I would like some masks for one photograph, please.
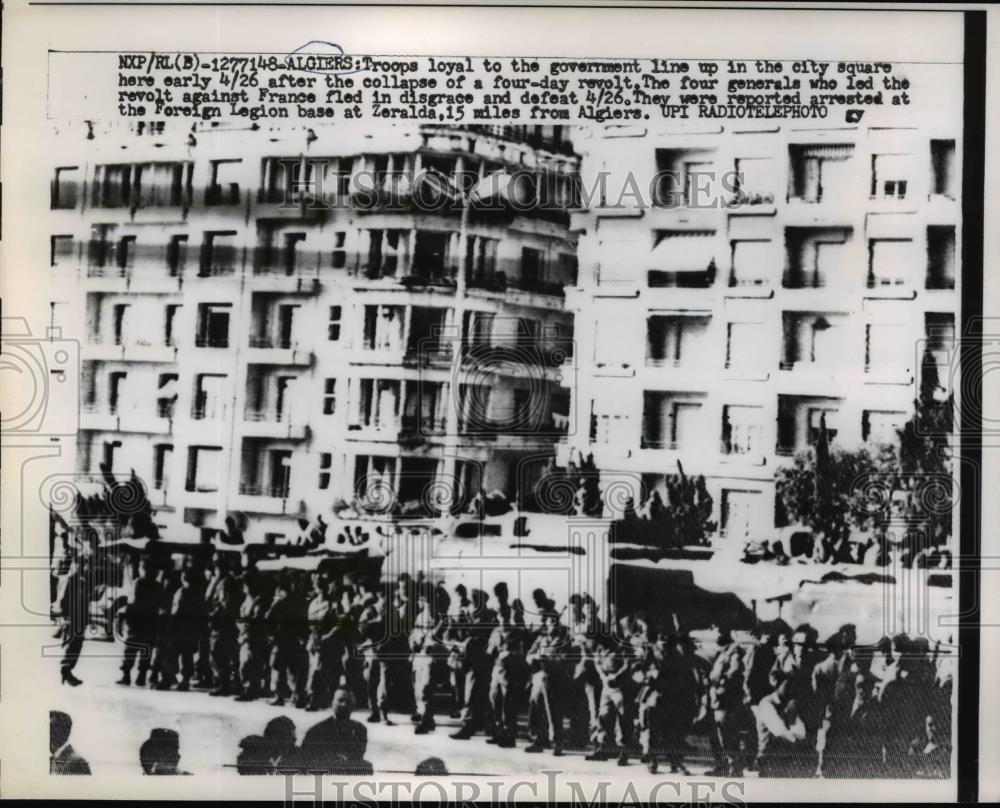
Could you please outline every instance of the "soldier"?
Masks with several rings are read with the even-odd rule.
[[[154,622],[154,641],[150,667],[150,686],[158,690],[168,690],[176,681],[176,650],[174,644],[174,623],[172,613],[173,598],[180,587],[180,578],[171,561],[167,560],[168,567],[161,568],[157,577],[160,588],[157,612]]]
[[[62,619],[61,632],[63,655],[61,663],[61,675],[62,683],[72,686],[79,686],[83,682],[72,674],[83,646],[85,632],[89,622],[89,608],[91,592],[91,576],[88,562],[82,557],[77,556],[71,563],[70,569],[64,579],[64,587],[60,597],[60,603]]]
[[[713,720],[711,740],[716,763],[714,768],[710,773],[716,776],[728,776],[741,777],[745,765],[744,754],[741,750],[742,713],[746,708],[744,701],[745,680],[740,649],[727,628],[718,626],[717,644],[721,647],[709,674],[709,706]]]
[[[452,739],[467,740],[477,731],[486,727],[489,721],[489,687],[493,661],[487,651],[489,636],[498,623],[496,613],[486,606],[488,595],[480,589],[472,592],[473,611],[463,648],[463,660],[465,675],[465,691],[466,703],[461,716],[462,723],[458,732],[451,735]]]
[[[465,642],[467,638],[465,628],[470,623],[471,603],[468,598],[467,588],[459,582],[454,589],[457,607],[449,628],[447,637],[450,651],[448,660],[448,664],[454,696],[454,703],[450,718],[460,718],[466,703],[465,684],[466,675],[463,655]]]
[[[412,654],[411,659],[416,706],[417,727],[414,734],[426,734],[434,730],[436,726],[433,709],[433,696],[447,652],[442,639],[443,623],[435,623],[431,614],[429,600],[422,594],[419,598],[419,609],[414,627],[410,635]]]
[[[274,598],[265,617],[269,629],[272,648],[270,663],[272,680],[271,688],[275,696],[272,706],[284,706],[287,697],[293,697],[295,707],[305,707],[306,689],[307,659],[302,642],[302,635],[306,620],[305,610],[294,589],[291,577],[286,574],[279,578]]]
[[[313,595],[308,606],[309,636],[306,649],[308,654],[308,684],[309,702],[306,710],[315,711],[327,707],[332,700],[333,689],[339,683],[340,673],[329,642],[324,642],[324,638],[336,626],[338,615],[335,584],[324,574],[317,572],[312,575]]]
[[[140,573],[135,582],[125,613],[125,619],[128,632],[127,641],[121,667],[122,675],[117,684],[126,686],[131,684],[131,670],[138,657],[138,674],[135,682],[140,687],[145,686],[155,637],[155,622],[161,596],[160,587],[155,577],[153,566],[150,558],[144,558],[140,563]]]
[[[181,585],[174,595],[171,610],[174,649],[176,656],[171,667],[180,669],[181,681],[177,686],[177,691],[188,691],[194,671],[194,657],[197,646],[197,634],[204,609],[201,592],[196,588],[196,576],[191,568],[185,568],[181,574]]]
[[[516,744],[519,717],[525,691],[531,675],[524,654],[519,635],[506,626],[498,626],[490,642],[495,649],[495,653],[489,694],[494,724],[494,735],[486,742],[505,748],[513,748]]]
[[[210,694],[214,696],[229,696],[233,691],[237,674],[238,654],[236,621],[239,616],[242,599],[242,587],[229,568],[217,554],[218,573],[210,588],[210,600],[208,604],[210,624],[210,645],[213,680],[216,687]]]
[[[628,765],[628,750],[633,742],[633,724],[628,713],[628,704],[632,701],[630,687],[632,676],[632,652],[629,646],[612,641],[598,647],[595,656],[596,668],[601,680],[601,691],[598,712],[598,731],[596,735],[596,748],[586,756],[587,760],[598,761],[607,760],[614,753],[616,740],[619,749],[618,766]]]
[[[384,722],[388,726],[394,725],[388,714],[388,680],[386,668],[387,663],[380,650],[386,641],[388,629],[393,622],[390,616],[391,608],[382,590],[377,590],[364,607],[359,619],[359,626],[363,642],[358,646],[364,658],[364,676],[370,712],[368,723]]]
[[[267,644],[266,619],[267,607],[262,594],[261,582],[256,575],[249,573],[243,577],[243,590],[244,598],[241,604],[237,628],[240,692],[235,701],[246,702],[254,700],[262,694],[264,680],[266,676]]]
[[[526,656],[532,673],[529,702],[529,732],[533,741],[524,751],[531,753],[540,752],[551,745],[555,756],[562,755],[562,692],[565,685],[565,669],[569,643],[564,627],[559,622],[559,614],[552,609],[548,609],[541,614],[540,632]]]
[[[817,741],[825,710],[825,705],[821,704],[814,686],[814,669],[818,661],[818,652],[816,647],[817,631],[807,624],[801,624],[794,630],[790,654],[786,655],[783,660],[783,671],[788,674],[790,698],[794,701],[798,715],[802,721],[806,731],[806,737],[800,746],[799,763],[801,767],[800,776],[813,776],[818,769]]]

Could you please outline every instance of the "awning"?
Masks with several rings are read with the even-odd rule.
[[[418,199],[427,202],[437,202],[446,201],[454,203],[461,198],[461,192],[448,177],[433,167],[429,167],[418,172],[412,181],[412,195]]]
[[[508,202],[520,207],[530,205],[535,195],[535,190],[531,179],[525,174],[521,173],[512,175],[502,172],[497,172],[483,178],[473,190],[471,196],[472,200],[486,204],[501,202]]]
[[[694,272],[705,272],[714,259],[717,246],[714,238],[701,235],[676,234],[663,238],[652,250],[649,268],[655,270],[679,273]]]

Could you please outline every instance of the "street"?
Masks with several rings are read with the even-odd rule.
[[[205,691],[155,691],[145,687],[117,685],[121,648],[109,642],[87,640],[75,673],[84,683],[77,688],[59,684],[59,671],[55,659],[47,673],[52,681],[45,691],[55,693],[49,708],[65,711],[74,719],[70,743],[89,763],[94,777],[128,767],[139,770],[138,749],[154,727],[175,729],[180,735],[180,768],[194,774],[238,778],[234,764],[242,737],[261,733],[269,720],[284,715],[294,720],[300,742],[307,729],[327,717],[328,713],[310,712],[290,706],[276,707],[263,700],[246,703],[237,702],[231,697],[212,697]],[[458,720],[439,716],[435,732],[416,737],[408,715],[392,714],[395,725],[365,724],[368,731],[367,759],[373,764],[377,778],[411,774],[420,762],[431,756],[442,759],[450,774],[480,777],[541,774],[544,770],[593,775],[606,774],[609,780],[627,776],[638,781],[661,779],[670,769],[661,763],[661,774],[653,777],[637,759],[623,769],[613,760],[601,762],[585,761],[583,751],[570,751],[557,758],[548,751],[533,755],[523,752],[529,741],[520,737],[517,748],[509,749],[487,744],[483,734],[462,742],[447,737],[458,729]],[[692,776],[703,775],[712,764],[699,748],[697,756],[686,764]],[[351,717],[364,723],[368,712],[358,708]]]

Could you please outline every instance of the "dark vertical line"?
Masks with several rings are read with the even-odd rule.
[[[980,518],[981,448],[982,412],[971,411],[965,402],[981,402],[982,369],[981,364],[983,330],[982,326],[986,72],[986,11],[966,11],[964,18],[964,82],[963,115],[961,330],[961,395],[959,417],[960,450],[959,483],[965,494],[960,501],[959,544],[961,558],[972,560],[981,558]],[[958,707],[956,742],[957,780],[957,801],[964,803],[977,801],[979,766],[980,609],[981,587],[979,565],[966,563],[959,575],[960,625],[958,630],[960,655],[956,694]]]

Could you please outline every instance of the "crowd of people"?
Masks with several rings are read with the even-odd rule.
[[[735,637],[727,625],[716,625],[714,638],[696,640],[683,627],[683,618],[638,611],[618,614],[612,604],[603,609],[586,593],[572,594],[562,610],[541,588],[533,592],[529,609],[500,582],[489,593],[402,574],[390,584],[352,573],[273,573],[241,568],[216,553],[207,570],[189,556],[179,565],[143,560],[123,615],[126,632],[119,685],[165,690],[206,689],[212,695],[349,715],[355,704],[365,706],[368,723],[401,724],[400,714],[410,716],[417,736],[437,731],[442,714],[458,720],[451,737],[458,742],[484,735],[486,742],[511,749],[526,740],[525,753],[586,751],[587,760],[615,760],[623,766],[638,758],[655,773],[661,764],[682,773],[698,748],[698,736],[714,762],[709,774],[738,778],[755,770],[761,777],[943,777],[948,775],[951,755],[952,660],[939,646],[900,634],[872,646],[859,645],[854,625],[845,625],[822,641],[810,625],[759,622],[754,631]],[[79,586],[69,580],[63,588],[64,683],[81,684],[73,674],[81,619]],[[309,746],[301,760],[316,767],[323,757],[308,748],[323,747],[321,739]],[[266,736],[241,754],[257,755]]]

